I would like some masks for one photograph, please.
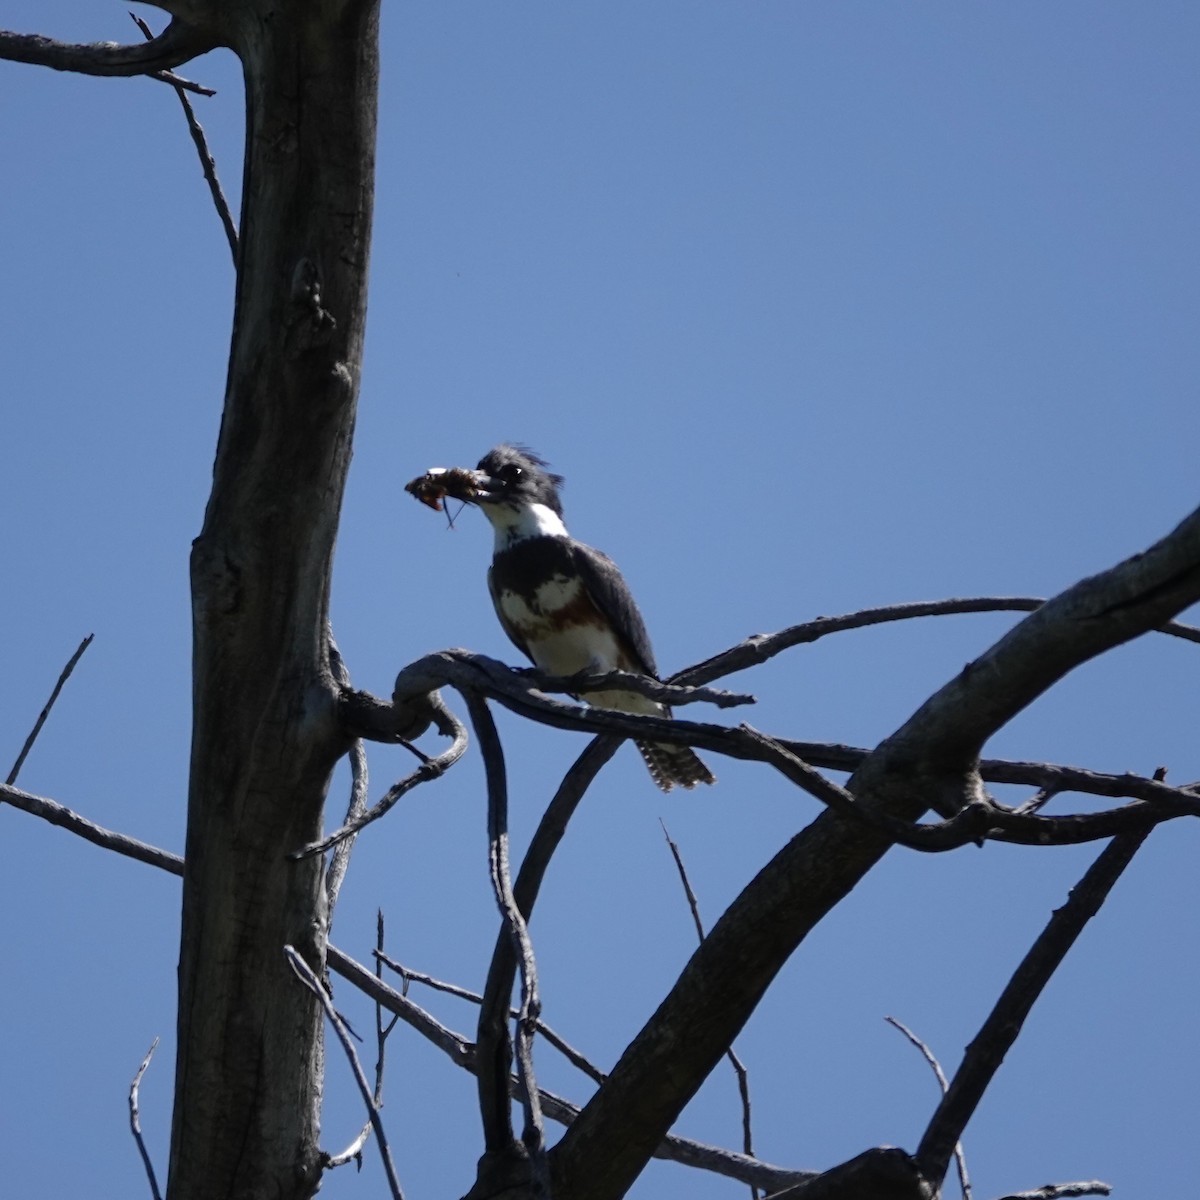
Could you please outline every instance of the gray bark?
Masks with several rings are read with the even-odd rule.
[[[318,974],[323,973],[327,925],[320,857],[290,862],[285,853],[318,837],[331,769],[348,744],[338,725],[325,637],[333,547],[350,452],[363,340],[372,199],[377,77],[377,4],[296,4],[229,5],[222,34],[243,62],[247,95],[247,135],[236,307],[225,406],[209,505],[191,559],[194,624],[194,714],[179,980],[178,1052],[169,1185],[172,1200],[224,1197],[308,1197],[319,1185],[319,1116],[322,1065],[321,1009],[284,963],[283,945],[294,944]]]

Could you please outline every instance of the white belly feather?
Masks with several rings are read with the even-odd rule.
[[[537,667],[548,674],[567,676],[586,671],[598,673],[619,669],[634,670],[610,629],[595,623],[578,623],[559,629],[555,615],[579,602],[581,585],[577,579],[557,576],[537,588],[531,605],[520,594],[505,590],[497,597],[505,619],[520,632]],[[656,715],[663,713],[663,705],[630,692],[613,691],[591,693],[583,698],[597,706],[628,712]]]

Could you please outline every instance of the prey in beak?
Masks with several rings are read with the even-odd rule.
[[[405,485],[404,490],[435,511],[443,511],[442,501],[446,498],[457,499],[466,502],[472,502],[487,494],[487,485],[492,482],[482,472],[456,467],[448,468],[434,467]]]

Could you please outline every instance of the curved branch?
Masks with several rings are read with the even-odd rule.
[[[735,728],[570,705],[539,694],[526,676],[489,657],[452,649],[427,656],[405,668],[397,679],[397,695],[403,703],[410,687],[414,698],[446,684],[479,690],[518,714],[554,727],[684,743],[746,760],[768,762],[822,803],[855,821],[865,823],[891,842],[925,852],[945,851],[986,839],[1041,846],[1073,844],[1104,838],[1178,816],[1200,816],[1200,798],[1195,792],[1131,774],[1108,775],[1057,765],[986,760],[979,768],[997,782],[1027,782],[1061,791],[1074,790],[1115,797],[1132,796],[1145,802],[1103,812],[1049,817],[1006,810],[988,799],[971,764],[936,763],[934,768],[913,757],[902,757],[882,775],[889,787],[903,789],[907,810],[890,812],[861,787],[838,786],[814,768],[814,763],[837,770],[869,769],[881,753],[896,754],[896,734],[874,751],[771,737],[747,726]],[[950,815],[946,821],[929,825],[913,824],[925,807]]]
[[[397,678],[397,703],[402,705],[446,685],[475,688],[521,716],[561,729],[680,743],[750,761],[773,761],[762,739],[803,760],[803,766],[855,772],[900,735],[893,735],[875,751],[833,743],[817,743],[761,734],[745,726],[734,728],[714,724],[624,713],[560,701],[541,694],[523,673],[487,656],[454,649],[430,654],[406,667]],[[1200,815],[1200,800],[1194,791],[1133,774],[1106,774],[1058,764],[982,759],[973,773],[968,766],[942,764],[933,779],[919,778],[909,761],[903,774],[927,789],[928,806],[952,814],[981,799],[979,779],[1106,796],[1142,799],[1180,815]],[[387,730],[392,710],[383,702],[356,692],[356,699],[364,710],[373,704],[380,715],[371,719],[376,729]],[[368,737],[374,735],[359,721],[350,727]],[[832,803],[819,789],[813,793],[825,803]],[[1026,663],[1039,657],[1036,647],[1031,650]],[[952,704],[944,704],[948,717],[955,717]],[[837,786],[818,776],[821,787]],[[1118,830],[1111,829],[1094,836],[1110,836]]]
[[[96,76],[121,77],[149,75],[184,89],[211,95],[212,91],[171,74],[171,69],[215,48],[219,44],[214,38],[175,18],[160,35],[145,43],[125,45],[109,42],[85,44],[64,43],[41,35],[0,31],[0,59],[48,67],[57,70]]]
[[[614,755],[622,739],[600,735],[591,742],[568,771],[541,819],[528,848],[513,888],[513,898],[526,923],[530,920],[549,863],[565,832],[567,824],[597,773]],[[498,933],[484,987],[478,1024],[478,1076],[481,1108],[509,1082],[511,1062],[511,1046],[507,1035],[506,1020],[518,964],[516,950],[506,927]]]
[[[347,819],[343,826],[324,838],[290,853],[289,858],[298,860],[322,853],[356,835],[366,826],[385,815],[403,796],[420,784],[439,778],[464,754],[468,744],[467,729],[435,693],[428,697],[427,713],[442,734],[452,738],[452,745],[434,758],[426,758],[414,772],[397,783],[371,808],[347,814]],[[361,747],[361,741],[354,743]]]
[[[390,1145],[381,1119],[379,1105],[363,1070],[347,1026],[334,1007],[328,993],[301,954],[292,945],[284,945],[283,950],[286,960],[299,980],[317,999],[334,1029],[348,1061],[357,1086],[367,1108],[371,1126],[375,1132],[389,1187],[394,1200],[404,1200],[393,1162]]]
[[[684,684],[702,684],[762,663],[794,646],[811,643],[832,634],[887,623],[933,616],[1007,612],[1034,612],[1046,602],[1043,598],[1023,597],[973,597],[909,603],[878,607],[833,617],[820,617],[771,634],[754,635],[735,646],[673,675],[668,682]],[[1169,621],[1158,628],[1160,632],[1200,644],[1200,628]]]
[[[509,870],[507,782],[502,745],[485,699],[473,689],[462,692],[484,757],[488,792],[488,824],[490,873],[505,932],[510,939],[521,971],[521,1002],[517,1023],[516,1053],[518,1078],[524,1095],[525,1121],[523,1139],[533,1167],[534,1193],[549,1197],[543,1121],[532,1060],[532,1044],[540,1011],[536,963],[526,922],[514,897]],[[507,1152],[513,1140],[508,1105],[507,1072],[504,1080],[503,1095],[493,1092],[481,1071],[480,1103],[487,1152]],[[494,1044],[505,1036],[505,1022],[495,1027],[490,1010],[481,1007],[479,1031],[480,1056],[486,1060],[496,1058]]]

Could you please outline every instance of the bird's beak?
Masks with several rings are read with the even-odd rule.
[[[500,499],[505,489],[503,481],[484,472],[476,470],[468,472],[464,471],[463,475],[470,475],[474,485],[474,494],[470,496],[461,497],[476,503],[484,503],[493,502]]]

